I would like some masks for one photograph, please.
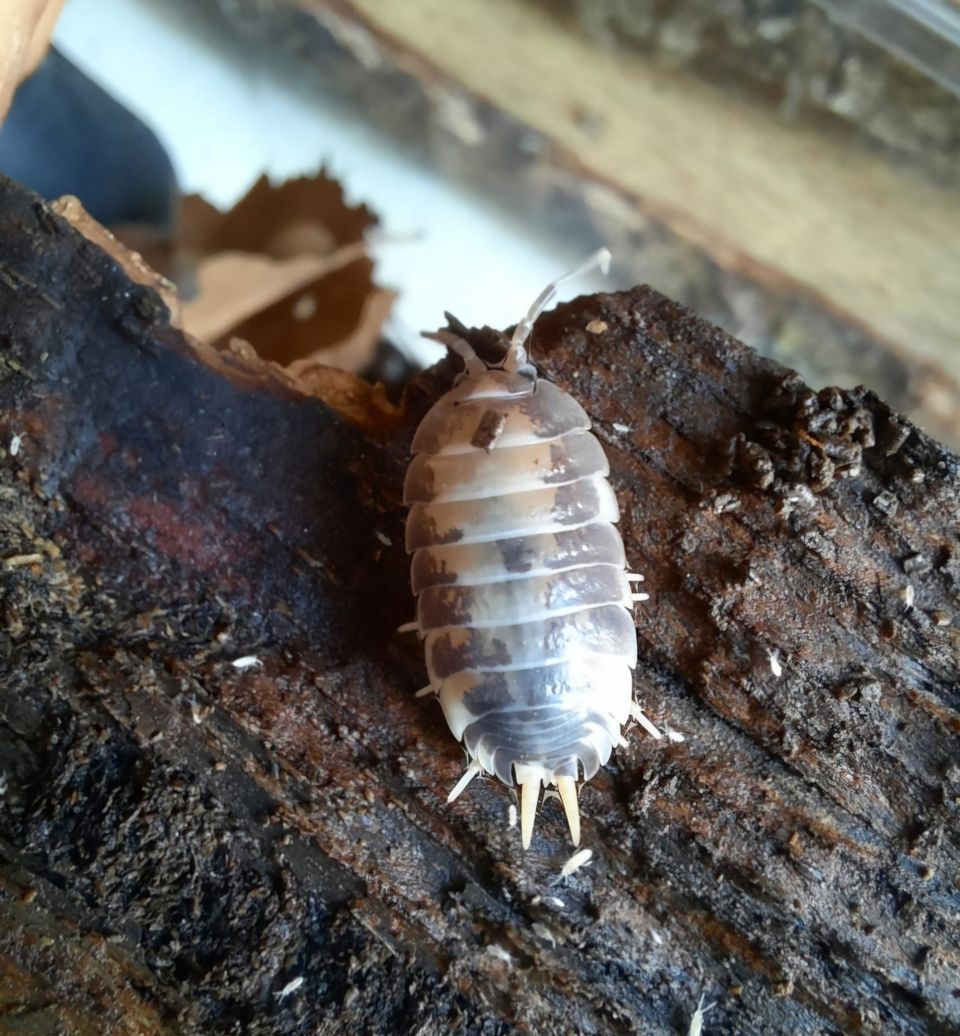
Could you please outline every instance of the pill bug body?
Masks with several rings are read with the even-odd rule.
[[[424,643],[430,691],[438,696],[451,732],[465,746],[471,765],[451,796],[455,797],[478,771],[520,788],[522,844],[528,847],[541,785],[558,787],[575,843],[580,841],[576,781],[590,779],[609,758],[633,709],[633,673],[637,657],[632,610],[635,598],[627,572],[623,543],[615,527],[619,514],[606,456],[582,407],[567,393],[536,375],[523,346],[546,291],[519,327],[499,366],[485,365],[464,341],[440,336],[466,359],[466,370],[425,416],[415,435],[404,490],[409,512],[405,536],[418,612],[414,625]]]

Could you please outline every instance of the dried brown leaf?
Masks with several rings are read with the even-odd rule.
[[[370,366],[394,296],[373,284],[373,264],[366,255],[362,235],[377,219],[365,206],[347,206],[340,185],[323,172],[316,177],[295,179],[275,187],[263,176],[230,212],[221,213],[199,196],[185,199],[180,242],[196,259],[196,296],[185,305],[185,327],[190,333],[222,350],[236,337],[251,343],[261,357],[286,367],[292,377],[299,377],[323,364],[358,372]]]
[[[279,303],[308,291],[332,272],[345,264],[354,262],[363,255],[362,245],[351,245],[327,256],[304,253],[281,259],[262,254],[229,251],[212,255],[202,261],[196,272],[197,287],[195,296],[183,304],[183,327],[188,333],[213,344],[225,344],[244,324],[270,311]],[[252,337],[260,343],[260,351],[269,358],[280,359],[270,355],[270,325]]]
[[[367,229],[377,224],[378,219],[365,205],[350,206],[345,202],[342,187],[335,179],[322,172],[313,177],[302,177],[274,186],[265,175],[260,177],[243,198],[227,213],[220,213],[201,198],[194,196],[184,199],[183,221],[180,235],[182,247],[198,256],[227,251],[257,252],[281,258],[304,251],[322,255],[344,245],[361,242]]]

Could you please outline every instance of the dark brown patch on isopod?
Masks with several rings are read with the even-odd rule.
[[[533,553],[524,537],[502,540],[496,544],[503,559],[505,571],[513,573],[524,573],[530,571],[533,563]]]
[[[474,588],[467,587],[435,586],[424,590],[420,595],[418,601],[418,614],[421,630],[436,629],[449,625],[462,626],[471,622],[475,601]]]
[[[470,444],[476,448],[488,452],[492,449],[503,430],[506,424],[506,414],[501,411],[487,410],[482,417],[472,438]]]
[[[464,630],[460,629],[458,637],[445,633],[434,640],[429,648],[432,673],[439,679],[467,670],[509,666],[513,660],[507,645],[500,639],[486,641],[473,630],[469,630],[469,636],[463,636]]]
[[[427,548],[416,550],[412,563],[411,578],[415,594],[430,586],[456,584],[459,580],[459,575],[456,570],[452,569],[445,558],[438,558],[437,553]]]
[[[482,716],[491,712],[496,712],[512,704],[513,700],[505,674],[501,673],[484,673],[476,687],[465,692],[463,696],[463,705],[475,716]]]
[[[606,476],[609,472],[609,463],[599,443],[594,436],[577,431],[550,442],[550,468],[543,478],[545,484],[560,484],[593,475]]]
[[[535,392],[515,403],[517,410],[527,418],[536,436],[541,439],[552,439],[576,430],[589,430],[590,422],[582,408],[572,397],[551,383],[541,380],[538,384]]]
[[[598,494],[594,483],[587,479],[557,487],[553,512],[554,520],[566,525],[574,525],[596,516],[599,510]]]
[[[464,529],[453,526],[440,533],[437,527],[436,517],[427,508],[431,505],[417,504],[411,509],[406,530],[406,547],[408,551],[433,545],[446,545],[460,542],[464,537]]]

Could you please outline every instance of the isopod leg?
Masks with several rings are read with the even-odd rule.
[[[447,800],[448,804],[452,803],[460,796],[470,783],[481,771],[481,766],[476,763],[472,763],[468,768],[448,795]]]
[[[530,845],[539,796],[541,781],[540,777],[531,777],[521,783],[521,802],[520,817],[522,844],[525,851]]]
[[[578,846],[580,842],[580,821],[577,792],[574,777],[557,777],[555,782],[563,805],[570,831],[573,845]]]
[[[657,739],[662,739],[663,735],[653,722],[645,715],[637,702],[632,702],[630,711],[631,717],[637,721],[651,736]]]
[[[635,603],[645,601],[649,599],[649,594],[635,591],[631,593],[631,600]],[[639,583],[644,581],[644,575],[633,573],[627,573],[627,580],[631,583]]]

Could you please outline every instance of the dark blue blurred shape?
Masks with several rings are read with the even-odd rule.
[[[91,214],[103,225],[138,224],[166,234],[172,229],[176,183],[172,164],[156,136],[149,128],[53,48],[35,73],[18,87],[6,120],[0,127],[0,170],[50,200],[64,194],[75,194]]]

